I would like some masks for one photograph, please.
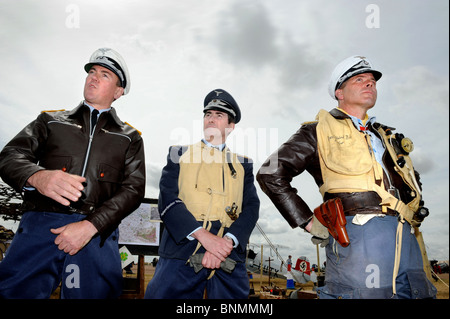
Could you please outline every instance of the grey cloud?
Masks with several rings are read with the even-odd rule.
[[[330,66],[318,56],[316,56],[308,52],[308,48],[306,45],[298,44],[288,39],[288,43],[284,46],[284,50],[280,52],[280,58],[278,64],[280,79],[282,86],[289,89],[300,89],[305,88],[309,89],[315,87],[321,80],[329,70]]]
[[[411,156],[413,157],[414,163],[414,168],[422,175],[428,174],[429,173],[435,170],[438,166],[434,161],[434,159],[427,154],[423,152],[419,151],[420,152],[414,152]]]
[[[161,166],[148,161],[148,159],[147,158],[146,165],[146,197],[157,198],[158,198],[159,194],[159,182],[161,175],[162,168]]]
[[[395,84],[394,84],[392,89],[397,99],[401,100],[404,103],[427,105],[432,108],[437,112],[443,115],[448,115],[449,110],[448,107],[449,100],[448,93],[449,92],[448,85],[448,74],[442,75],[436,73],[424,66],[418,65],[404,70],[400,75],[400,78],[408,80],[399,81]],[[430,101],[434,101],[431,104]]]
[[[218,13],[219,18],[216,27],[216,33],[213,38],[208,38],[216,47],[219,55],[226,61],[237,68],[250,68],[259,73],[268,67],[278,75],[278,80],[282,89],[307,89],[315,86],[325,73],[329,71],[330,66],[317,55],[313,51],[308,45],[296,42],[292,33],[283,30],[273,23],[267,8],[261,3],[239,1],[222,12]]]
[[[278,50],[275,43],[277,31],[271,23],[267,11],[261,3],[253,2],[235,2],[234,5],[220,13],[218,13],[217,34],[214,39],[217,48],[222,56],[231,63],[243,66],[262,67],[270,63],[276,58]]]

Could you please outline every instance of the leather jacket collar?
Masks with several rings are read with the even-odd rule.
[[[68,117],[71,118],[75,118],[78,116],[83,116],[81,115],[84,110],[89,109],[87,105],[84,104],[84,101],[83,101],[79,103],[79,105],[68,113]],[[123,127],[124,123],[120,120],[114,108],[112,106],[111,109],[109,112],[107,112],[113,120],[119,127]]]

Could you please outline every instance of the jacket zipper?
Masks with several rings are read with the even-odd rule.
[[[50,121],[46,124],[51,124],[56,123],[66,125],[72,126],[76,127],[80,129],[82,128],[82,126],[77,124],[64,122],[53,120],[54,121]]]
[[[84,177],[85,177],[86,170],[89,157],[94,133],[96,128],[96,124],[92,130],[92,132],[89,137],[88,149],[87,150],[85,159],[81,176]],[[101,130],[108,134],[110,134],[120,136],[126,138],[131,142],[131,138],[129,136],[122,134],[108,131],[108,130],[102,128]]]
[[[128,136],[123,134],[112,132],[109,131],[103,128],[101,130],[108,134],[110,134],[120,136],[126,138],[131,142],[131,138]]]
[[[90,130],[91,132],[89,136],[89,141],[87,150],[83,167],[81,175],[83,177],[85,177],[86,170],[91,148],[93,137],[95,130],[97,124]]]
[[[86,154],[82,171],[81,176],[84,177],[85,177],[86,170],[90,152],[93,138],[94,130],[95,132],[96,124],[92,130],[92,133],[90,133],[89,138],[88,148]],[[73,126],[78,128],[81,129],[82,127],[81,125],[70,123],[53,120],[54,121],[49,121],[48,124],[56,123],[66,125]]]

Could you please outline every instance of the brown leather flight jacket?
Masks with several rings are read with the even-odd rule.
[[[283,144],[279,147],[278,151],[273,153],[262,166],[258,172],[256,178],[260,186],[292,228],[299,227],[304,228],[313,215],[312,211],[302,198],[297,194],[297,190],[291,186],[292,179],[305,171],[309,172],[314,179],[318,187],[322,186],[323,182],[319,160],[317,144],[317,134],[316,132],[317,122],[312,122],[304,125]],[[384,180],[385,182],[384,186],[387,191],[390,188],[395,189],[398,198],[408,203],[411,199],[410,190],[403,181],[401,177],[394,169],[394,163],[387,151],[383,156],[384,165],[387,170]],[[332,109],[329,113],[338,120],[348,118],[346,114],[336,109]],[[370,130],[380,137],[376,129],[382,125],[378,123],[368,126]],[[380,208],[375,206],[380,203],[371,203],[372,207],[368,207],[364,205],[360,207],[361,213],[369,208],[373,209]],[[354,197],[359,193],[339,193],[341,198],[348,195]],[[374,192],[367,192],[376,197],[382,199]],[[417,180],[420,186],[419,175],[415,171]],[[328,199],[330,194],[326,193],[324,201]]]
[[[43,112],[7,144],[0,154],[0,177],[23,196],[22,211],[47,211],[85,214],[87,220],[91,221],[103,237],[115,229],[123,218],[132,212],[140,205],[145,193],[145,165],[143,141],[138,131],[120,120],[113,108],[108,112],[101,113],[93,134],[90,136],[90,109],[82,103],[72,111]],[[62,170],[68,173],[86,177],[85,187],[79,200],[66,207],[32,189],[27,191],[26,184],[29,177],[38,171],[43,169],[54,170]]]

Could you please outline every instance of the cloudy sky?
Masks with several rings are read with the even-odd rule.
[[[369,114],[376,116],[379,122],[392,126],[413,140],[415,147],[412,156],[417,170],[421,172],[425,201],[431,212],[422,227],[429,258],[449,259],[449,123],[449,41],[449,4],[447,0],[279,0],[186,0],[180,1],[158,0],[58,0],[0,0],[0,105],[2,124],[0,128],[0,147],[4,146],[20,129],[35,118],[42,109],[72,109],[83,99],[84,65],[93,51],[100,47],[111,47],[120,52],[127,62],[131,75],[131,91],[113,104],[122,119],[141,131],[145,142],[148,179],[146,197],[157,198],[159,177],[170,145],[194,143],[201,138],[202,109],[204,96],[215,88],[225,89],[235,97],[242,110],[242,119],[229,139],[228,144],[233,151],[253,157],[255,164],[255,174],[265,159],[295,132],[303,122],[313,120],[320,109],[331,110],[336,104],[327,93],[328,79],[335,65],[350,55],[365,55],[384,74],[378,85],[378,102]],[[316,248],[311,244],[309,235],[298,229],[292,230],[257,185],[261,201],[259,224],[273,243],[280,245],[283,257],[304,255],[316,262]],[[312,209],[321,203],[321,198],[312,178],[305,174],[295,179],[293,184]],[[254,243],[266,243],[256,228],[250,240]],[[325,256],[321,248],[321,263]]]

